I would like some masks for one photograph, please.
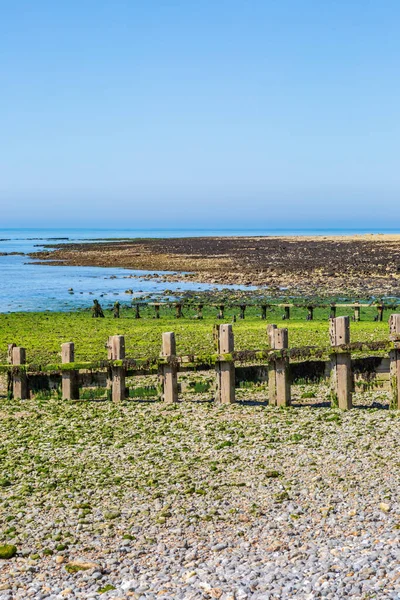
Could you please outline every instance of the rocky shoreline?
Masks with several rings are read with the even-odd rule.
[[[233,284],[266,288],[270,296],[282,295],[282,289],[287,295],[320,297],[349,295],[360,298],[400,296],[400,236],[368,236],[307,238],[303,237],[230,237],[147,239],[47,245],[43,251],[33,253],[29,256],[41,264],[116,267],[152,271],[165,282],[188,281],[221,285]],[[172,274],[162,273],[171,270]]]

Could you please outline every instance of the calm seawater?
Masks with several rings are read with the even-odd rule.
[[[86,267],[62,267],[46,265],[36,265],[26,256],[0,256],[0,312],[31,311],[68,311],[92,306],[93,298],[99,297],[104,308],[110,307],[117,299],[123,304],[130,304],[132,297],[124,293],[126,289],[132,289],[135,297],[161,293],[167,288],[173,291],[219,289],[230,287],[240,290],[240,286],[213,286],[191,282],[165,283],[140,279],[128,279],[129,275],[145,275],[150,272],[116,268]],[[41,249],[44,244],[52,243],[52,238],[68,238],[64,240],[57,239],[57,243],[79,240],[114,238],[157,237],[176,237],[246,235],[325,235],[334,234],[368,233],[371,231],[295,230],[189,230],[140,230],[128,229],[124,230],[86,229],[0,229],[0,252],[20,252],[27,253]],[[68,291],[71,287],[74,291],[73,295]]]

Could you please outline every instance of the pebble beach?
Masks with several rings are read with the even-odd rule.
[[[63,403],[56,399],[19,401],[3,400],[0,412],[0,434],[3,469],[0,482],[2,499],[0,515],[3,544],[15,545],[17,552],[13,558],[0,561],[0,600],[84,598],[186,599],[259,600],[330,598],[400,598],[399,530],[400,526],[399,478],[397,471],[400,417],[387,409],[388,398],[385,390],[354,395],[355,409],[343,413],[325,406],[329,390],[320,384],[311,395],[294,386],[294,406],[283,410],[266,406],[264,394],[243,394],[242,404],[220,407],[199,398],[170,407],[158,402],[127,402],[117,405],[105,402]]]

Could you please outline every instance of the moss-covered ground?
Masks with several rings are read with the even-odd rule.
[[[213,324],[218,322],[216,308],[204,307],[202,320],[195,319],[195,309],[184,309],[184,318],[176,319],[174,310],[162,307],[160,319],[154,319],[154,307],[146,307],[141,309],[142,319],[135,319],[133,309],[122,309],[120,319],[115,319],[108,310],[104,319],[93,319],[90,312],[60,313],[22,313],[0,314],[0,363],[5,363],[7,344],[12,343],[27,348],[27,362],[44,363],[59,362],[60,344],[70,341],[75,342],[76,361],[96,360],[107,357],[105,346],[108,336],[117,334],[126,335],[126,355],[130,358],[152,357],[159,355],[162,332],[175,331],[178,354],[213,352]],[[282,320],[283,309],[275,308],[267,312],[267,321],[261,320],[259,307],[247,308],[245,320],[237,319],[234,324],[235,346],[236,350],[261,349],[267,347],[266,324],[271,322],[289,328],[289,347],[312,345],[319,346],[329,346],[329,310],[315,308],[313,321],[305,321],[306,309],[292,309],[291,320]],[[389,310],[384,316],[384,322],[373,322],[377,308],[363,308],[361,322],[351,324],[351,341],[370,341],[387,339]],[[231,308],[226,310],[223,322],[232,322],[234,315],[238,316],[239,309]],[[338,309],[337,316],[353,313],[352,309]]]

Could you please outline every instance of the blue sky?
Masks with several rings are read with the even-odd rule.
[[[400,227],[400,78],[400,37],[398,33],[400,10],[399,0],[180,0],[71,0],[67,2],[0,0],[0,197],[2,226],[207,227]]]

